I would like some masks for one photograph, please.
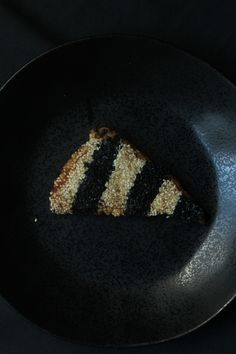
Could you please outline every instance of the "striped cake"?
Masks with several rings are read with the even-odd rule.
[[[71,157],[62,170],[59,176],[55,181],[50,196],[50,207],[51,211],[57,214],[80,213],[87,213],[111,215],[116,217],[126,215],[154,216],[159,215],[164,215],[168,217],[174,215],[189,220],[202,222],[203,218],[203,213],[200,207],[196,205],[182,188],[175,178],[165,175],[162,171],[161,167],[153,164],[147,157],[134,147],[127,141],[121,138],[114,130],[107,128],[100,128],[91,130],[88,141],[79,148]]]

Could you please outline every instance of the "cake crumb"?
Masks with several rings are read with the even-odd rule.
[[[168,180],[164,179],[162,184],[159,189],[158,193],[151,204],[150,210],[148,214],[148,216],[155,216],[159,214],[162,214],[173,215],[176,207],[181,197],[182,193],[182,192],[177,186],[173,180]]]

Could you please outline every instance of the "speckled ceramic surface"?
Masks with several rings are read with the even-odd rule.
[[[120,36],[80,41],[60,48],[34,61],[16,75],[0,92],[0,114],[5,123],[2,132],[3,148],[1,158],[4,173],[1,174],[2,198],[4,209],[0,251],[1,275],[0,293],[24,316],[52,333],[83,343],[109,345],[132,345],[162,341],[185,333],[200,325],[214,315],[235,295],[236,287],[236,88],[207,65],[176,49],[155,40]],[[113,127],[153,160],[161,163],[165,169],[177,177],[209,215],[208,225],[188,224],[174,219],[129,217],[121,218],[69,215],[61,216],[50,214],[48,196],[54,180],[65,162],[74,150],[86,140],[89,129],[98,126]]]

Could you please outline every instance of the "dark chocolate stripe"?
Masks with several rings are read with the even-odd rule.
[[[175,211],[174,212],[173,217],[189,222],[193,222],[204,223],[205,216],[203,210],[190,199],[183,196],[182,196],[176,207]]]
[[[150,204],[154,199],[157,194],[162,183],[164,178],[164,175],[160,167],[156,167],[151,161],[147,161],[142,170],[140,174],[137,175],[134,186],[131,189],[129,193],[128,198],[125,215],[146,215],[150,208]]]
[[[73,207],[73,211],[86,212],[97,212],[98,203],[102,194],[105,189],[105,184],[108,180],[111,173],[113,169],[113,162],[117,155],[120,143],[120,139],[116,138],[110,140],[104,140],[101,145],[100,149],[95,151],[93,156],[93,160],[89,166],[85,177],[80,186],[76,195],[75,201]]]

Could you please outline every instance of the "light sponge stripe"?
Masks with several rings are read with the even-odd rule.
[[[174,182],[173,180],[163,180],[163,182],[159,189],[159,191],[150,206],[150,212],[149,210],[148,216],[155,216],[159,214],[164,214],[171,215],[173,214],[182,194],[182,193]]]
[[[134,149],[128,144],[123,142],[120,146],[120,149],[118,153],[116,158],[113,163],[114,169],[108,181],[105,186],[106,188],[102,195],[99,203],[98,212],[103,213],[107,215],[111,215],[116,216],[124,215],[128,198],[128,194],[135,182],[136,177],[141,171],[146,162],[144,158],[138,151]]]
[[[90,163],[93,161],[93,156],[94,152],[100,148],[101,144],[101,140],[96,138],[91,134],[90,139],[75,152],[71,157],[64,167],[61,173],[54,183],[53,189],[50,194],[50,208],[52,212],[59,214],[72,213],[72,209],[74,200],[77,192],[80,185],[84,179]]]

